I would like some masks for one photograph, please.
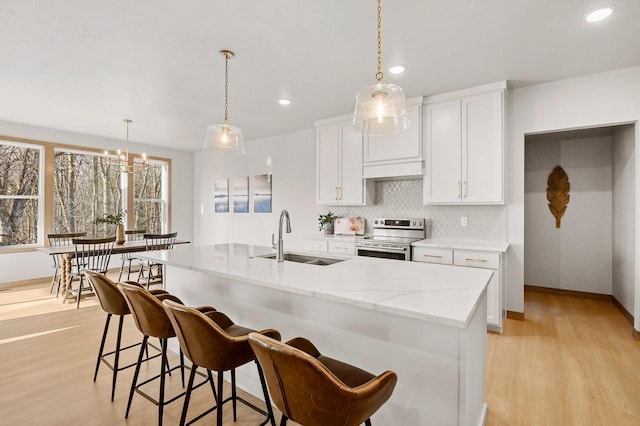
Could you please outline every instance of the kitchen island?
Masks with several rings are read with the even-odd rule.
[[[323,353],[378,374],[386,370],[394,370],[398,375],[398,384],[391,398],[372,418],[375,425],[481,425],[486,419],[486,406],[483,402],[486,343],[486,287],[492,276],[491,270],[475,269],[362,257],[356,257],[326,266],[288,262],[280,263],[260,256],[274,252],[271,248],[241,244],[223,244],[203,247],[186,246],[176,247],[170,251],[148,252],[139,257],[166,264],[166,288],[189,305],[211,305],[224,312],[238,323],[256,329],[277,328],[286,340],[298,336],[308,337]],[[238,386],[259,397],[261,391],[255,369],[241,368],[238,372]]]

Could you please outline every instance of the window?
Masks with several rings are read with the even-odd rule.
[[[12,142],[0,141],[0,246],[34,245],[43,242],[43,206],[42,197],[43,177],[41,173],[43,169],[43,150],[41,146]]]
[[[113,225],[105,224],[97,225],[93,223],[96,218],[111,214],[116,214],[123,210],[122,203],[123,196],[120,172],[116,166],[110,165],[103,154],[80,151],[56,150],[54,156],[54,174],[53,197],[54,206],[53,223],[54,232],[59,233],[77,232],[86,231],[89,236],[102,237],[114,235]]]
[[[148,160],[149,167],[144,172],[133,175],[134,193],[134,197],[133,220],[135,229],[144,229],[149,233],[161,233],[166,232],[167,226],[167,181],[168,163],[159,161]]]

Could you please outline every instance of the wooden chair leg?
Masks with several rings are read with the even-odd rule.
[[[79,309],[80,300],[82,291],[83,281],[83,276],[80,276],[78,291],[77,298],[77,309]]]

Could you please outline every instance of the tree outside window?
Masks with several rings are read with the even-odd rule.
[[[12,246],[37,244],[39,233],[39,214],[42,204],[40,192],[42,148],[38,146],[0,141],[0,246]]]
[[[167,162],[150,161],[145,171],[134,175],[134,207],[133,211],[134,229],[144,229],[149,233],[163,233],[166,228],[164,224],[166,220],[166,180]]]

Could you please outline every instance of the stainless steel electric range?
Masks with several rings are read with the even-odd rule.
[[[409,261],[412,260],[412,252],[411,243],[417,241],[430,237],[430,221],[426,219],[401,219],[375,218],[372,227],[373,231],[371,235],[356,240],[356,251],[358,256],[384,258]]]

